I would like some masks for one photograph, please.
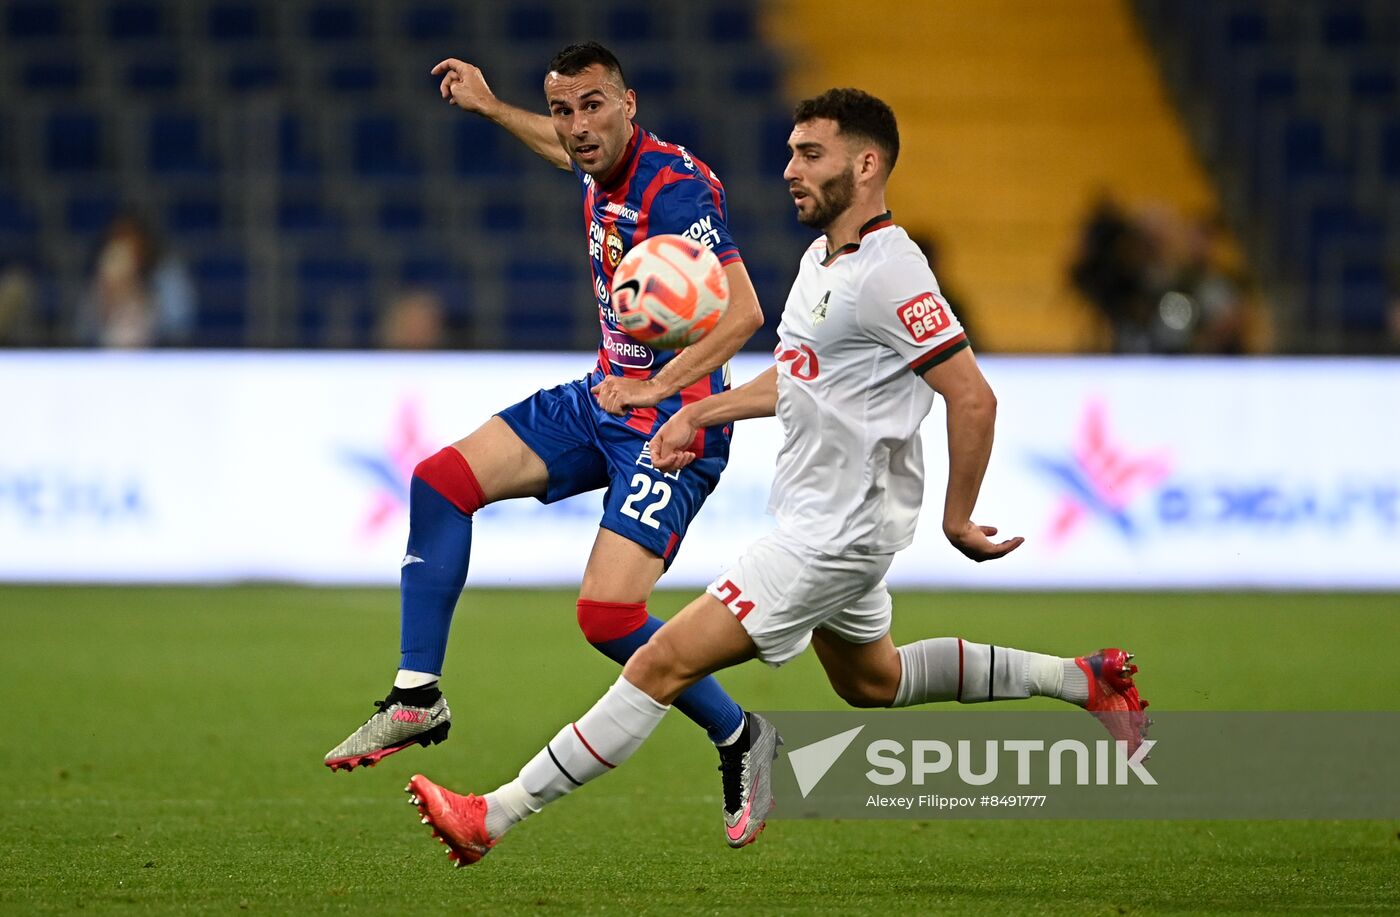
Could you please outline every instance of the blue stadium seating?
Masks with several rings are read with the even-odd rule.
[[[1310,338],[1341,339],[1346,347],[1368,350],[1378,346],[1379,314],[1387,289],[1400,293],[1400,51],[1400,4],[1381,0],[1135,0],[1143,20],[1163,51],[1164,69],[1175,90],[1189,102],[1185,109],[1207,116],[1196,127],[1206,161],[1216,165],[1237,223],[1267,282],[1301,307],[1291,318],[1303,347]]]
[[[456,25],[457,10],[450,5],[428,5],[424,6],[413,6],[401,13],[401,23],[404,36],[414,41],[441,40],[442,36],[452,34]]]
[[[46,165],[51,171],[62,174],[89,173],[97,171],[104,163],[101,122],[97,116],[88,112],[57,111],[49,115],[45,127],[46,149]]]
[[[68,200],[66,207],[66,228],[75,235],[95,237],[108,226],[121,210],[120,204],[116,197],[110,194],[78,194]]]
[[[246,42],[264,39],[270,35],[265,11],[257,6],[245,3],[220,3],[209,9],[206,19],[207,37],[213,42],[219,43],[236,42]]]
[[[68,10],[59,4],[43,0],[28,2],[19,1],[8,5],[5,16],[6,32],[11,38],[20,41],[57,38],[69,33]]]
[[[199,115],[175,110],[168,110],[151,116],[148,131],[148,162],[151,172],[159,176],[209,176],[218,170],[218,163],[206,146],[205,122]]]
[[[367,33],[363,7],[350,3],[327,3],[312,7],[307,13],[305,19],[305,36],[314,42],[340,42],[366,39]]]
[[[538,42],[554,40],[556,34],[555,23],[555,11],[549,6],[533,6],[508,9],[505,22],[506,39],[513,42]]]
[[[153,2],[140,2],[121,2],[110,5],[106,11],[106,34],[109,39],[118,42],[148,40],[164,37],[167,33],[167,24],[164,6]]]
[[[21,77],[21,84],[27,91],[37,93],[60,93],[75,94],[82,88],[84,80],[83,68],[77,63],[77,53],[75,49],[71,54],[57,57],[32,60],[25,64]]]
[[[220,254],[200,258],[193,262],[192,273],[199,292],[197,327],[195,343],[201,346],[220,347],[241,347],[253,342],[248,339],[249,319],[247,305],[248,299],[249,269],[247,263],[236,254]]]
[[[303,258],[297,266],[299,289],[297,316],[298,342],[301,346],[314,347],[328,346],[361,347],[370,345],[375,318],[371,283],[373,278],[369,260],[363,257],[313,255]]]
[[[758,37],[754,0],[722,0],[716,7],[608,0],[585,12],[567,0],[524,0],[517,4],[470,4],[447,0],[7,0],[0,10],[0,222],[0,268],[15,258],[53,272],[37,278],[43,291],[81,290],[89,264],[83,256],[121,208],[131,204],[150,216],[169,246],[186,260],[200,294],[198,345],[368,344],[375,311],[399,285],[431,286],[456,310],[481,309],[472,343],[487,346],[584,346],[596,333],[587,263],[579,243],[579,194],[572,175],[552,170],[494,126],[442,104],[427,68],[451,53],[479,63],[501,97],[540,111],[540,76],[551,54],[587,21],[618,52],[642,101],[642,125],[689,146],[727,178],[774,179],[774,160],[753,164],[753,150],[781,151],[789,127],[772,55]],[[791,264],[767,266],[768,251],[784,251],[790,220],[756,220],[745,257],[766,303],[781,302]],[[728,60],[700,93],[684,61]],[[1361,77],[1364,94],[1384,96],[1396,71],[1381,60],[1379,77]],[[76,304],[45,293],[59,323],[54,342],[70,342],[60,324]],[[280,300],[249,313],[253,278]],[[733,131],[726,101],[740,101],[749,120]],[[748,125],[770,125],[776,144],[756,142]],[[102,49],[101,67],[83,59],[96,46]]]

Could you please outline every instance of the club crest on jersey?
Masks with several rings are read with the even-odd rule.
[[[817,325],[827,318],[830,294],[828,290],[813,309],[811,314],[813,323]]]
[[[608,227],[605,237],[605,249],[609,268],[616,268],[622,257],[624,244],[620,233],[614,223]]]

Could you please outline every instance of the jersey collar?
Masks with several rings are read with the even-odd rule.
[[[823,267],[829,266],[842,255],[851,253],[858,250],[862,241],[868,234],[893,225],[892,213],[887,210],[871,219],[861,226],[858,235],[859,241],[843,245],[833,251],[829,252],[821,263]]]
[[[633,167],[642,143],[643,129],[633,121],[632,126],[632,135],[627,148],[604,180],[597,182],[600,189],[605,192],[614,190],[624,184],[633,171]]]

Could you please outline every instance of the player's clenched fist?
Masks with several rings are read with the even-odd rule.
[[[658,429],[650,443],[651,462],[656,470],[666,473],[680,469],[694,461],[696,456],[690,448],[698,431],[695,425],[686,418],[682,412],[678,412]]]
[[[469,111],[484,113],[497,101],[479,68],[455,58],[449,58],[436,65],[431,71],[433,75],[443,75],[439,93],[450,103]]]

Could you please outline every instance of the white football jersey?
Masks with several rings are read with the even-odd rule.
[[[887,212],[862,226],[859,242],[828,252],[824,236],[805,252],[779,326],[777,414],[785,430],[769,505],[780,527],[811,548],[828,553],[884,554],[901,550],[912,542],[924,492],[920,426],[932,406],[934,393],[920,374],[967,346],[966,336],[943,298],[925,257]]]

